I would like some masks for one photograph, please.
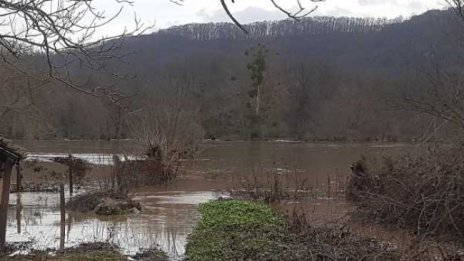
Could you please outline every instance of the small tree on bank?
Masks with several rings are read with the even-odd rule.
[[[261,131],[261,109],[263,86],[265,78],[266,66],[267,61],[266,61],[269,51],[263,44],[258,44],[255,48],[251,48],[250,50],[245,52],[245,55],[251,57],[251,59],[247,65],[247,69],[249,70],[252,83],[252,89],[248,92],[248,96],[252,101],[247,102],[247,106],[253,111],[249,116],[249,126],[250,138],[260,138],[262,134]],[[252,108],[254,102],[254,111]]]

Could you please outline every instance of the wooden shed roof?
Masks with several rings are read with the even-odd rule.
[[[0,158],[5,158],[13,160],[21,160],[26,158],[27,157],[26,150],[14,144],[11,140],[4,138],[0,136]]]

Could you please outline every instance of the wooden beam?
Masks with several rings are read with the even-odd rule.
[[[0,249],[4,251],[6,244],[6,238],[7,222],[9,203],[10,190],[11,180],[11,176],[12,170],[15,164],[16,163],[12,161],[8,160],[4,162],[4,166],[3,181],[1,198],[0,205]]]
[[[26,150],[16,145],[10,140],[7,139],[0,136],[0,156],[2,156],[4,160],[8,159],[19,160],[25,159],[27,157]]]
[[[20,167],[20,163],[19,160],[16,164],[16,184],[17,182],[16,187],[17,185],[16,190],[17,194],[18,192],[22,192],[23,188],[22,187],[22,176]]]

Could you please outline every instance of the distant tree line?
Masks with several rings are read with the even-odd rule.
[[[337,33],[368,33],[381,30],[385,26],[389,24],[401,23],[403,19],[368,18],[357,18],[343,17],[339,18],[331,17],[307,17],[300,20],[289,19],[284,21],[266,22],[259,22],[243,26],[247,28],[248,34],[244,34],[241,30],[234,25],[229,23],[190,24],[172,27],[168,29],[160,31],[160,34],[172,34],[181,36],[196,40],[205,41],[231,39],[269,39],[281,37],[302,36]]]
[[[0,133],[12,138],[119,139],[124,138],[155,139],[169,139],[170,132],[215,139],[283,139],[345,141],[394,141],[420,139],[438,124],[435,118],[429,114],[418,114],[416,110],[402,103],[413,88],[417,94],[428,82],[423,73],[428,64],[440,56],[445,68],[457,68],[461,60],[453,59],[459,51],[455,39],[456,24],[449,11],[431,11],[406,21],[398,20],[323,17],[260,23],[245,25],[250,34],[245,35],[234,24],[195,24],[176,27],[148,35],[125,38],[117,55],[124,58],[124,62],[106,61],[103,67],[111,67],[111,73],[97,72],[76,65],[72,67],[74,78],[83,83],[82,88],[97,91],[99,86],[109,86],[119,94],[117,99],[104,95],[90,96],[62,86],[59,82],[38,82],[31,78],[23,77],[6,65],[0,66],[0,115],[2,119]],[[32,66],[35,60],[31,57],[22,61]],[[178,140],[180,145],[191,141]]]

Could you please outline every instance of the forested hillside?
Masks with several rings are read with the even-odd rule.
[[[460,52],[458,48],[461,39],[456,19],[450,11],[431,11],[405,20],[317,17],[304,19],[300,22],[289,20],[274,22],[264,22],[247,25],[248,36],[232,24],[193,24],[175,27],[152,34],[125,39],[120,50],[121,61],[107,63],[108,70],[97,73],[74,67],[76,78],[90,87],[106,86],[123,95],[116,102],[100,97],[94,97],[61,87],[58,83],[42,85],[24,78],[21,74],[7,67],[1,69],[2,82],[0,100],[9,106],[0,107],[0,116],[4,119],[0,133],[13,138],[87,138],[92,139],[131,138],[133,126],[143,123],[153,116],[175,130],[178,123],[189,127],[182,130],[200,133],[206,138],[239,139],[261,138],[266,139],[333,140],[378,140],[389,141],[422,138],[436,122],[428,116],[411,111],[403,98],[425,89],[428,84],[428,72],[460,68]]]

